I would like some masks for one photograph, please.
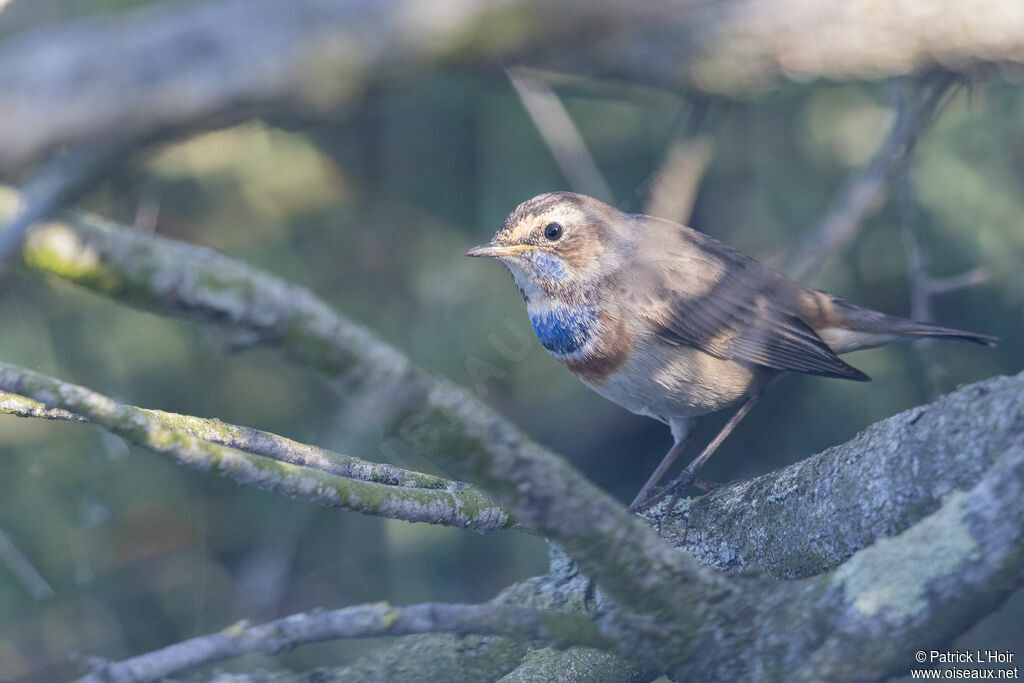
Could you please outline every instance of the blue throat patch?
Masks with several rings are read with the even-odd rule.
[[[538,338],[545,349],[554,354],[570,354],[580,349],[587,343],[597,324],[597,314],[594,306],[582,306],[574,308],[557,307],[542,314],[530,316],[531,323]]]
[[[561,258],[552,254],[541,252],[535,252],[532,256],[531,260],[540,278],[548,277],[557,281],[564,279],[567,274],[564,263]]]

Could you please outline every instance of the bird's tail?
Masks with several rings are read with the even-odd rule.
[[[992,347],[998,342],[998,338],[993,336],[967,331],[944,327],[912,320],[897,318],[893,319],[900,322],[899,333],[909,337],[931,337],[970,342]]]
[[[991,336],[888,315],[853,305],[832,297],[827,319],[820,322],[815,331],[838,354],[885,345],[890,343],[924,337],[928,337],[970,342],[993,347],[999,339]]]

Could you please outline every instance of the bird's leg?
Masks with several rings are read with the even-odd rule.
[[[629,507],[630,512],[638,511],[650,495],[654,488],[678,457],[694,433],[694,423],[691,419],[678,424],[673,430],[675,442],[633,500]]]
[[[631,505],[630,510],[635,512],[642,511],[652,506],[670,494],[674,495],[673,504],[681,489],[693,482],[697,472],[739,423],[749,412],[760,397],[760,393],[750,396],[731,418],[727,422],[716,436],[704,449],[680,474],[677,478],[657,494],[637,505],[635,510]]]

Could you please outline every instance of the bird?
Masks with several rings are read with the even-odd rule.
[[[469,249],[465,256],[496,258],[507,266],[522,297],[534,331],[541,345],[584,384],[628,411],[656,419],[669,427],[674,444],[629,507],[640,511],[693,481],[698,469],[754,405],[770,381],[789,371],[856,381],[869,381],[868,375],[838,358],[844,353],[926,336],[994,346],[996,337],[906,319],[856,306],[828,293],[805,286],[704,233],[668,220],[647,215],[626,213],[589,196],[561,191],[541,194],[518,205],[505,219],[490,242]],[[653,494],[658,483],[677,458],[692,433],[696,417],[740,404],[740,408],[702,452],[671,485]]]

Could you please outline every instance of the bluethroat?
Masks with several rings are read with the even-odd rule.
[[[756,402],[766,385],[783,371],[792,371],[859,381],[869,381],[869,376],[838,358],[840,354],[921,337],[935,337],[993,345],[994,337],[899,318],[856,306],[824,292],[809,288],[704,234],[665,219],[624,213],[593,198],[568,192],[552,192],[523,202],[508,216],[490,243],[471,248],[466,255],[499,258],[509,269],[523,299],[534,330],[543,347],[591,389],[632,412],[654,418],[669,425],[675,443],[629,507],[638,511],[694,480],[695,473]],[[743,404],[715,438],[672,484],[656,495],[650,494],[684,447],[696,417],[739,403]]]

